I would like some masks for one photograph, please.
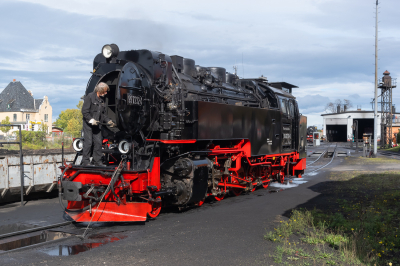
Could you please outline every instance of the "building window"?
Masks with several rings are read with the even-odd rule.
[[[48,122],[48,114],[44,114],[44,122]]]
[[[13,121],[16,122],[17,120],[17,114],[13,114]]]
[[[30,119],[30,114],[26,114],[26,121],[29,121]]]

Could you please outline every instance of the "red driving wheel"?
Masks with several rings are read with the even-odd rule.
[[[238,177],[242,178],[244,177],[244,173],[243,170],[240,169],[239,171],[234,171],[231,177],[232,181],[230,182],[233,184],[238,185],[240,184],[239,179],[235,178]],[[230,190],[234,196],[239,196],[243,191],[243,189],[241,188],[231,187]]]
[[[256,181],[258,170],[258,168],[256,167],[251,167],[249,171],[249,172],[248,176],[252,183],[255,183]],[[257,189],[257,185],[253,185],[253,189],[252,187],[251,192],[253,192]]]
[[[220,201],[224,199],[225,195],[223,194],[218,195],[220,196],[214,196],[214,197],[216,201]]]
[[[158,216],[161,210],[161,197],[159,196],[155,199],[159,200],[158,202],[154,201],[151,203],[152,207],[151,211],[149,213],[148,211],[148,216],[152,218],[154,218]]]
[[[264,189],[268,188],[269,184],[270,184],[270,180],[266,181],[268,182],[263,182],[262,185]]]
[[[199,207],[202,206],[204,204],[205,200],[205,198],[201,200],[197,203],[198,208]]]
[[[283,172],[280,172],[279,175],[279,182],[283,184],[284,182],[285,177]]]
[[[269,180],[270,174],[271,173],[267,172],[267,169],[265,168],[261,168],[261,170],[260,174],[262,178],[261,180],[262,182],[262,187],[266,189],[266,187],[267,189],[270,183],[270,178]]]

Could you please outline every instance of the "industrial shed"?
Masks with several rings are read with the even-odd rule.
[[[326,139],[331,142],[342,142],[351,141],[353,138],[353,131],[352,126],[354,121],[358,121],[358,138],[361,139],[364,133],[371,133],[373,139],[374,127],[374,111],[366,111],[358,110],[356,111],[347,111],[338,113],[324,114],[320,115],[323,117],[323,134]],[[400,127],[400,113],[394,113],[392,123],[393,123],[392,132],[393,134],[397,134]],[[378,141],[380,140],[381,132],[381,121],[379,120],[378,131]],[[382,114],[378,113],[379,118],[380,120],[381,115]]]

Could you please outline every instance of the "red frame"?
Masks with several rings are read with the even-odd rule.
[[[208,191],[207,196],[213,196],[217,200],[222,200],[230,188],[234,195],[238,195],[243,191],[254,191],[259,184],[266,189],[272,178],[283,183],[286,173],[300,177],[306,167],[306,158],[299,159],[299,152],[293,152],[270,155],[251,156],[251,144],[249,140],[243,138],[232,147],[222,147],[216,144],[208,151],[208,158],[214,161],[216,169],[224,170],[224,165],[219,164],[218,160],[230,158],[231,162],[228,175],[222,175],[221,180],[217,185],[218,195],[213,195],[212,190]],[[83,212],[67,212],[76,222],[109,222],[144,221],[149,217],[154,218],[159,214],[161,207],[161,198],[153,199],[148,189],[149,185],[157,191],[161,189],[160,170],[160,157],[155,157],[151,168],[144,172],[123,170],[124,184],[119,179],[114,186],[117,196],[121,190],[126,190],[119,206],[114,195],[110,192],[105,196],[101,204]],[[111,175],[102,175],[98,173],[90,173],[90,169],[82,168],[71,168],[65,171],[63,179],[67,180],[78,171],[82,171],[72,181],[80,182],[84,185],[108,185],[111,179]],[[89,205],[89,200],[85,199],[78,202],[69,200],[67,208],[71,210],[84,208]],[[197,140],[166,140],[150,139],[146,141],[158,141],[165,144],[192,144]],[[244,159],[250,167],[247,174],[241,166]],[[101,171],[112,173],[114,169]],[[204,200],[197,204],[201,206]],[[130,200],[126,201],[128,196]],[[107,143],[106,139],[103,143]]]

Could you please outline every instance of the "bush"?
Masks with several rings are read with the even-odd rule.
[[[24,144],[43,145],[46,139],[46,133],[42,131],[21,131],[23,145]],[[19,135],[18,137],[18,142],[19,140]]]

